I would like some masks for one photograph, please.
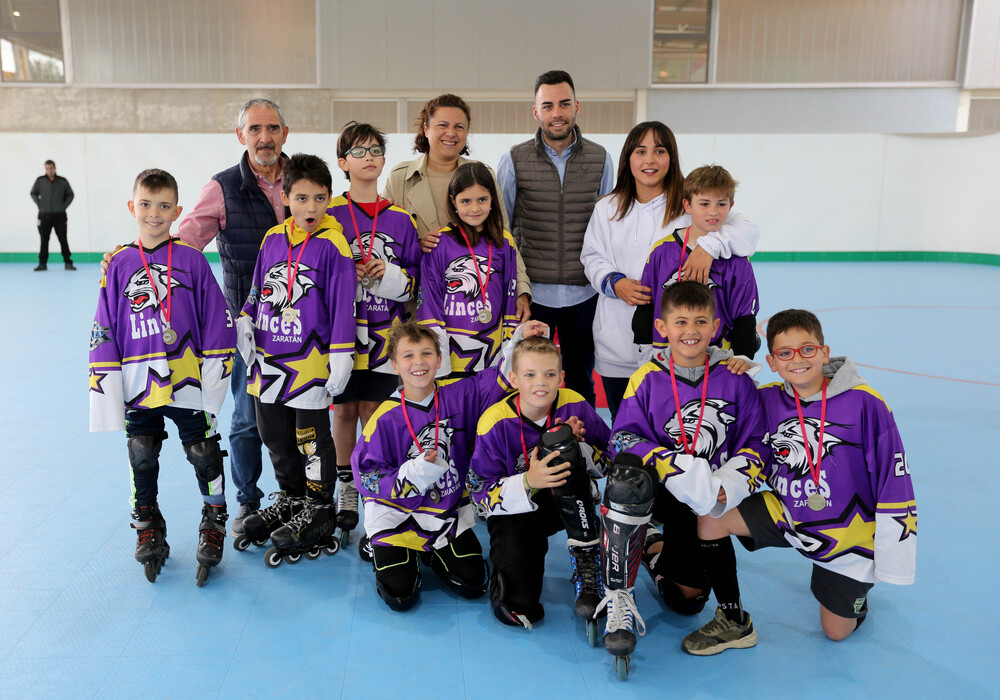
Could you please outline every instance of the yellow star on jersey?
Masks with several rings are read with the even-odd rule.
[[[162,385],[157,382],[155,378],[151,378],[151,382],[150,389],[146,398],[139,404],[147,408],[154,408],[166,405],[170,403],[173,390],[172,384],[168,381]]]
[[[187,380],[200,381],[200,360],[195,354],[189,345],[178,358],[167,361],[171,372],[171,381],[174,386],[179,386]]]
[[[660,480],[663,481],[668,478],[682,473],[673,463],[673,455],[663,455],[663,451],[660,447],[648,454],[643,460],[647,464],[652,460],[655,465]]]
[[[848,524],[840,527],[833,527],[825,529],[817,529],[818,533],[830,539],[834,545],[832,549],[821,557],[824,559],[831,560],[846,551],[854,547],[859,547],[871,551],[873,546],[873,541],[875,530],[875,520],[866,521],[860,513],[855,513]]]
[[[287,390],[290,395],[307,383],[320,377],[325,373],[328,373],[328,367],[329,359],[328,354],[322,352],[315,345],[310,350],[308,355],[304,359],[289,361],[283,364],[296,375]]]
[[[89,380],[89,387],[91,391],[103,393],[103,389],[101,386],[101,381],[107,376],[106,373],[99,373],[95,370],[91,370]]]
[[[408,531],[402,533],[391,535],[381,538],[380,542],[393,546],[402,547],[409,549],[423,550],[425,546],[431,539],[413,531]]]
[[[491,511],[502,504],[503,499],[501,495],[502,487],[497,486],[489,491],[489,507]]]
[[[905,540],[908,536],[917,534],[917,516],[913,509],[908,508],[905,514],[898,516],[894,516],[894,519],[901,525],[903,529],[900,537],[900,541]]]
[[[232,374],[234,359],[234,355],[230,355],[228,359],[223,362],[223,367],[222,380],[228,377]]]

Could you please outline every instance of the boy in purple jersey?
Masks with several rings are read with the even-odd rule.
[[[176,180],[166,171],[151,168],[137,175],[128,207],[138,224],[138,241],[115,251],[101,282],[99,303],[93,327],[90,346],[90,381],[91,431],[126,430],[132,481],[133,528],[137,529],[136,559],[145,566],[147,578],[153,582],[169,552],[165,522],[157,504],[158,457],[164,437],[164,418],[174,421],[188,461],[193,464],[204,502],[196,556],[199,563],[198,585],[203,584],[210,568],[221,562],[227,515],[224,491],[223,456],[214,419],[224,400],[232,363],[235,338],[232,319],[208,262],[200,251],[170,237],[170,226],[181,214]]]
[[[377,184],[385,164],[385,136],[374,126],[353,121],[344,126],[338,141],[338,164],[350,182],[350,190],[332,200],[327,212],[341,223],[353,255],[357,277],[357,333],[354,369],[344,392],[333,398],[334,409],[332,415],[333,437],[337,452],[338,492],[338,523],[345,533],[355,528],[358,521],[358,493],[351,474],[350,457],[356,443],[359,417],[363,428],[377,408],[397,387],[397,379],[387,355],[388,334],[393,325],[406,321],[409,316],[404,304],[415,297],[421,253],[417,230],[412,216],[378,194]]]
[[[632,376],[613,426],[610,450],[614,456],[605,493],[603,542],[608,612],[605,648],[625,662],[635,646],[635,632],[645,633],[632,593],[650,516],[664,523],[663,549],[649,565],[663,597],[680,614],[695,614],[704,604],[717,559],[719,568],[735,568],[735,553],[728,537],[699,546],[695,515],[720,514],[732,508],[762,484],[761,441],[763,418],[759,395],[751,379],[724,368],[732,353],[708,345],[718,330],[712,291],[700,283],[685,281],[669,286],[662,294],[662,317],[656,320],[657,328],[671,343]],[[724,612],[748,647],[755,640],[753,625],[736,602]]]
[[[641,284],[653,289],[653,304],[638,307],[633,322],[637,343],[650,343],[650,336],[654,348],[659,349],[667,346],[667,338],[655,327],[654,319],[661,318],[660,291],[678,281],[679,271],[701,237],[709,233],[718,231],[725,225],[731,209],[737,184],[729,172],[719,165],[696,168],[684,180],[684,209],[691,217],[691,225],[686,229],[677,229],[669,236],[654,244],[642,273]],[[721,257],[712,264],[706,284],[714,292],[716,315],[721,322],[711,344],[731,351],[735,354],[752,358],[761,344],[756,331],[756,315],[759,304],[757,285],[750,260],[743,257]]]
[[[765,415],[767,454],[766,479],[772,490],[753,495],[721,517],[699,521],[699,537],[709,540],[736,534],[749,550],[771,546],[794,547],[813,562],[811,591],[820,604],[820,623],[826,635],[835,642],[848,637],[864,620],[868,610],[867,594],[877,580],[902,585],[914,583],[917,511],[906,456],[893,416],[882,397],[859,376],[849,357],[831,357],[818,318],[811,312],[793,309],[780,312],[767,322],[768,364],[784,381],[760,387]],[[715,588],[720,601],[739,599],[739,590],[735,575],[725,589]],[[693,634],[709,638],[713,631],[704,629]]]
[[[545,615],[540,601],[549,536],[565,528],[577,598],[576,613],[590,622],[605,593],[601,575],[600,542],[590,477],[603,478],[607,467],[605,456],[610,432],[605,422],[584,399],[574,391],[559,388],[564,378],[559,348],[548,338],[537,337],[522,341],[514,348],[510,381],[518,391],[489,408],[478,422],[476,446],[467,480],[472,498],[488,515],[493,571],[490,584],[491,602],[495,616],[506,625],[530,627]],[[578,445],[571,424],[583,429]],[[589,622],[593,627],[596,644],[596,623]]]
[[[388,354],[403,386],[378,408],[369,421],[352,455],[353,476],[365,503],[365,531],[371,546],[377,593],[391,609],[402,611],[413,607],[419,596],[421,560],[430,566],[448,586],[465,598],[480,597],[487,589],[487,571],[480,544],[474,532],[475,516],[465,486],[478,417],[510,389],[502,368],[494,366],[463,380],[434,380],[442,359],[437,335],[425,326],[409,322],[396,326],[390,335]],[[545,324],[530,322],[514,332],[515,344],[522,333],[528,336],[544,332]]]
[[[351,374],[355,341],[354,307],[356,279],[352,255],[339,223],[326,213],[333,179],[324,161],[316,156],[297,154],[286,164],[282,178],[282,199],[291,210],[291,217],[265,234],[255,267],[253,285],[238,322],[238,347],[248,367],[247,392],[254,396],[259,433],[270,454],[280,492],[274,504],[248,517],[244,524],[245,535],[258,541],[269,533],[276,549],[269,551],[265,562],[274,567],[285,557],[317,554],[320,544],[334,550],[336,459],[328,415],[329,398],[342,392]]]

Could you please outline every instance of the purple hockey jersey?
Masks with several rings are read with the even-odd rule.
[[[525,447],[529,456],[539,441],[545,426],[518,415],[516,404],[518,394],[513,394],[490,407],[478,422],[476,444],[467,481],[470,494],[475,503],[490,516],[528,512],[537,509],[524,487],[521,475],[528,470],[525,461]],[[606,423],[580,394],[564,388],[559,390],[556,400],[550,411],[549,420],[553,425],[558,418],[565,422],[573,415],[583,421],[586,431],[586,442],[580,444],[592,476],[599,478],[607,473],[607,448],[610,432]]]
[[[175,238],[145,252],[149,275],[135,243],[116,251],[100,284],[99,300],[90,341],[90,431],[124,430],[126,408],[149,409],[168,405],[218,414],[229,385],[235,339],[234,325],[221,290],[203,253]],[[176,342],[168,345],[163,337],[168,274],[168,255],[170,259],[170,328],[176,335]]]
[[[406,416],[422,448],[418,451],[406,421],[398,394],[381,404],[367,424],[351,458],[354,479],[364,500],[365,531],[374,543],[427,551],[444,546],[453,538],[474,525],[474,512],[465,487],[477,421],[484,411],[504,395],[510,386],[497,366],[469,378],[437,381],[438,411],[436,421],[433,394],[420,404],[406,400]],[[429,464],[422,459],[423,452],[434,447],[436,422],[439,436],[438,464]]]
[[[345,238],[350,246],[355,264],[364,260],[359,242],[359,235],[366,254],[386,262],[385,274],[368,289],[357,284],[356,337],[354,369],[367,369],[383,373],[393,373],[387,354],[388,334],[393,323],[407,321],[408,314],[403,303],[415,298],[422,255],[415,223],[411,215],[387,200],[381,200],[377,221],[377,229],[372,237],[373,217],[362,207],[342,195],[334,198],[328,211],[343,227]],[[354,221],[360,230],[355,232]]]
[[[731,353],[709,346],[709,378],[702,422],[698,435],[694,435],[700,414],[704,368],[674,368],[684,427],[679,424],[669,368],[670,348],[659,352],[631,377],[613,426],[609,452],[612,457],[622,450],[634,454],[655,469],[670,492],[702,514],[709,512],[716,517],[733,508],[748,495],[757,491],[764,481],[762,459],[763,411],[757,389],[749,376],[732,374],[725,366]],[[686,454],[681,436],[682,429],[694,449],[694,460]],[[726,490],[726,505],[713,504],[720,485]],[[712,472],[697,469],[698,460],[706,461]],[[704,480],[712,476],[710,485]]]
[[[421,280],[417,317],[420,322],[435,329],[442,337],[446,336],[452,371],[477,372],[491,365],[517,325],[516,308],[517,269],[514,242],[509,232],[504,231],[504,246],[494,246],[485,303],[479,280],[485,284],[489,257],[487,240],[483,237],[473,248],[476,260],[474,265],[468,248],[460,233],[453,232],[452,227],[445,227],[439,245],[423,257],[420,276]],[[483,323],[477,315],[485,309],[491,314],[490,322]]]
[[[747,315],[756,315],[759,307],[758,290],[752,266],[748,258],[735,257],[719,258],[712,263],[707,284],[714,294],[716,307],[716,315],[720,320],[719,329],[711,342],[718,347],[730,348],[729,336],[735,319]],[[641,283],[651,288],[654,307],[654,318],[661,318],[660,300],[664,289],[678,281],[678,274],[683,246],[685,229],[677,229],[673,233],[654,244],[642,273]],[[653,327],[653,347],[665,348],[669,341]],[[686,260],[693,248],[689,248],[684,254]]]
[[[787,541],[815,563],[859,581],[907,584],[914,582],[917,526],[917,510],[907,459],[892,413],[881,396],[859,377],[851,360],[839,356],[823,367],[828,380],[826,417],[823,438],[819,493],[826,498],[826,509],[814,512],[805,501],[816,489],[804,449],[804,442],[793,393],[780,382],[760,387],[767,431],[765,440],[769,450],[766,472],[767,482],[781,501],[781,511],[770,514]],[[821,409],[821,393],[801,400],[803,419],[814,461],[818,446]]]
[[[254,271],[253,285],[238,322],[238,346],[248,365],[247,391],[265,403],[280,403],[292,408],[321,409],[328,407],[330,396],[342,392],[350,376],[356,336],[354,310],[357,281],[352,255],[339,223],[327,214],[305,244],[306,233],[297,226],[291,234],[292,249],[289,254],[289,231],[292,219],[270,229],[263,240]],[[290,320],[282,316],[286,309],[293,309],[295,317]],[[289,295],[289,280],[294,272]]]

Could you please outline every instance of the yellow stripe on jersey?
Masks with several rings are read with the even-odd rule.
[[[121,364],[120,362],[95,362],[89,364],[89,368],[120,368]]]
[[[757,388],[761,390],[773,387],[783,387],[784,384],[783,381],[777,381],[762,385]]]
[[[650,361],[638,369],[631,377],[625,392],[623,396],[623,400],[635,395],[638,388],[642,383],[647,375],[653,372],[657,372],[662,371],[662,368],[654,362]]]
[[[504,420],[518,417],[516,411],[509,406],[507,397],[505,399],[489,407],[483,414],[477,424],[477,435],[486,435],[495,425]]]
[[[366,442],[370,442],[370,439],[376,429],[379,418],[400,404],[400,400],[394,398],[383,401],[375,411],[363,429],[363,436]]]
[[[166,352],[159,352],[146,355],[137,356],[133,356],[122,358],[122,363],[127,363],[143,361],[151,359],[166,358]]]
[[[883,404],[890,413],[892,412],[884,399],[879,392],[870,386],[864,384],[852,387],[851,391],[861,391],[869,394],[873,396],[883,403]]]
[[[676,241],[674,233],[668,235],[655,242],[651,248],[646,260],[647,264],[653,253],[659,246],[672,241]]]

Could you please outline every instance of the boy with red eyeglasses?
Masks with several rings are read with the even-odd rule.
[[[868,611],[867,594],[877,580],[906,586],[915,582],[916,508],[906,455],[892,413],[882,397],[861,378],[848,357],[831,357],[818,318],[809,311],[790,309],[774,315],[767,324],[768,364],[784,380],[761,387],[767,434],[764,440],[770,449],[765,476],[772,490],[751,496],[721,518],[700,520],[698,531],[704,541],[735,534],[749,550],[772,546],[794,547],[813,562],[811,590],[820,604],[820,623],[827,637],[840,642],[861,625]],[[739,597],[734,575],[727,597]],[[705,628],[687,637],[704,636]],[[725,602],[717,589],[720,605]]]

